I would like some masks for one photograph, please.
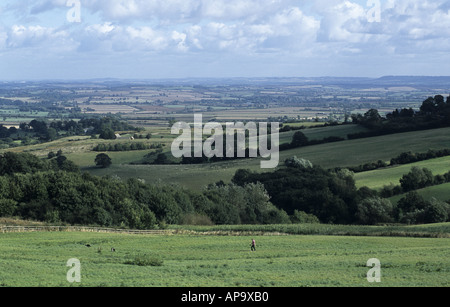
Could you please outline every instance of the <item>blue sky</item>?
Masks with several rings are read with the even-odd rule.
[[[450,0],[231,0],[71,0],[72,3],[79,3],[81,22],[72,22],[66,15],[75,8],[68,6],[69,0],[2,0],[0,4],[0,80],[118,78],[143,78],[147,79],[198,77],[275,77],[353,76],[374,77],[386,75],[449,75],[450,61]]]

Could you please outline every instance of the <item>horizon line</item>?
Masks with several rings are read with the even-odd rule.
[[[378,77],[358,76],[341,76],[326,75],[322,76],[255,76],[249,77],[243,76],[227,77],[223,76],[213,77],[165,77],[159,78],[155,77],[151,78],[126,78],[114,77],[70,78],[53,78],[31,79],[0,79],[0,82],[5,83],[44,82],[80,82],[118,81],[163,81],[194,80],[233,80],[244,79],[248,80],[269,79],[336,79],[361,79],[376,80],[384,78],[450,78],[450,75],[383,75]]]

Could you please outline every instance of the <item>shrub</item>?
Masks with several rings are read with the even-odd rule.
[[[398,201],[397,206],[395,210],[395,216],[397,217],[398,221],[402,223],[413,224],[419,223],[421,219],[421,216],[426,205],[426,201],[415,191],[413,191],[406,194],[403,198]]]
[[[112,162],[111,158],[107,155],[103,153],[98,155],[97,155],[95,159],[95,164],[100,167],[105,168],[109,167],[112,163]]]
[[[302,158],[298,158],[295,156],[292,157],[285,160],[285,164],[287,167],[302,168],[312,168],[313,166],[313,164],[308,160]]]
[[[396,213],[399,222],[411,224],[432,223],[446,222],[449,218],[450,206],[448,203],[433,198],[429,201],[424,200],[416,191],[409,193],[399,201],[396,209]]]
[[[49,210],[51,211],[47,211],[44,216],[44,220],[48,223],[60,223],[61,221],[59,215],[59,211],[57,210]]]
[[[17,202],[13,200],[9,199],[0,199],[0,216],[5,217],[9,217],[13,215],[17,206]]]
[[[426,168],[421,169],[417,167],[413,167],[409,173],[404,175],[400,180],[401,186],[404,191],[410,191],[420,189],[432,185],[434,181],[434,178],[430,170]]]
[[[294,148],[308,145],[309,141],[307,137],[305,136],[303,132],[299,131],[298,131],[294,133],[292,140],[290,144],[291,147]]]
[[[392,197],[392,196],[401,194],[403,191],[402,187],[399,185],[395,185],[391,183],[390,185],[386,185],[381,189],[379,193],[381,197],[386,198]]]
[[[157,222],[157,220],[154,213],[145,205],[136,202],[136,201],[127,198],[120,202],[121,213],[123,221],[129,228],[136,229],[154,229]]]
[[[191,213],[193,214],[187,214],[183,217],[182,224],[185,225],[203,225],[210,226],[214,225],[214,224],[208,216],[201,214]]]
[[[98,136],[102,139],[116,139],[115,132],[114,130],[108,127],[103,127],[99,132],[100,135]]]
[[[393,222],[392,216],[393,210],[393,205],[389,200],[378,197],[374,197],[372,198],[368,198],[362,201],[357,207],[357,211],[356,216],[358,220],[361,224],[374,225],[380,223],[386,223]]]
[[[141,266],[162,266],[163,264],[163,260],[155,257],[153,257],[146,255],[136,255],[133,259],[125,261],[124,264],[127,264]]]
[[[301,223],[299,224],[308,223],[312,224],[316,223],[320,223],[319,219],[314,215],[313,214],[309,214],[303,211],[301,211],[295,210],[294,213],[291,218],[292,223]]]
[[[448,214],[450,207],[450,205],[444,202],[438,200],[434,198],[432,198],[427,204],[424,209],[423,218],[423,222],[426,223],[435,223],[446,222],[448,219]]]

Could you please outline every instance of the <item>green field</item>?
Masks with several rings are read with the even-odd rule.
[[[113,175],[125,179],[133,177],[141,178],[150,183],[160,180],[164,182],[179,184],[189,188],[199,190],[205,185],[219,181],[229,182],[238,168],[244,168],[256,171],[265,171],[260,168],[260,159],[243,159],[231,161],[197,165],[130,165],[140,160],[152,150],[113,152],[106,153],[112,158],[113,165],[107,169],[100,169],[95,167],[94,160],[98,152],[91,151],[93,147],[100,143],[130,143],[129,138],[125,136],[121,139],[115,140],[101,140],[75,136],[57,140],[52,142],[7,149],[16,152],[29,152],[45,158],[50,151],[56,152],[63,148],[63,154],[73,161],[84,170],[96,175]],[[326,168],[358,166],[362,164],[375,162],[379,160],[387,161],[403,152],[426,152],[430,149],[439,149],[448,148],[450,144],[450,128],[437,129],[404,133],[323,144],[292,149],[280,152],[280,166],[288,158],[294,156],[307,159],[313,163]],[[397,184],[402,175],[410,171],[412,164],[356,174],[355,178],[358,186],[366,186],[377,189],[390,183]],[[346,134],[361,131],[362,127],[351,125],[343,125],[302,130],[312,140],[319,140],[325,137],[333,135],[344,137]],[[170,156],[170,145],[175,137],[167,128],[151,128],[144,132],[153,134],[151,140],[141,139],[135,141],[150,144],[160,143],[165,144],[165,150]],[[449,158],[443,158],[419,162],[414,165],[430,168],[435,175],[444,173],[450,169],[448,166]],[[289,142],[294,132],[290,131],[280,134],[280,143]]]
[[[156,287],[168,286],[177,287],[246,287],[359,286],[397,286],[404,287],[427,286],[450,286],[450,261],[448,257],[450,250],[450,239],[440,238],[376,237],[279,235],[250,236],[178,235],[143,235],[53,232],[36,233],[0,233],[0,253],[2,257],[0,264],[0,286],[86,286],[129,287],[133,286]],[[365,265],[370,258],[378,258],[381,263],[381,283],[369,283],[366,278],[369,268]],[[69,268],[65,265],[70,258],[77,258],[81,264],[81,283],[69,283],[66,278]],[[139,266],[136,259],[150,259],[155,266]],[[251,252],[249,244],[253,237],[257,242],[257,252]],[[111,252],[111,247],[115,248],[117,252]]]
[[[349,140],[348,135],[371,131],[368,127],[373,126],[373,132],[428,126],[427,113],[439,123],[442,117],[448,119],[440,99],[435,98],[436,108],[422,108],[417,117],[385,123],[366,109],[378,107],[381,115],[406,105],[418,108],[420,100],[430,94],[424,89],[385,87],[369,87],[366,79],[356,90],[307,82],[305,86],[292,86],[296,81],[277,81],[273,87],[262,79],[248,84],[196,86],[189,83],[145,86],[96,81],[93,87],[77,82],[56,96],[56,89],[45,89],[29,84],[25,92],[3,90],[5,106],[0,107],[0,121],[11,127],[36,119],[48,122],[114,114],[138,129],[111,120],[86,122],[81,126],[59,124],[45,131],[38,122],[4,132],[6,137],[0,142],[3,173],[0,190],[0,287],[362,287],[450,287],[450,209],[441,203],[424,204],[422,211],[395,206],[405,194],[389,198],[394,208],[374,197],[365,201],[370,192],[357,193],[345,172],[334,174],[322,172],[290,170],[258,178],[266,184],[267,195],[259,185],[219,188],[201,192],[206,185],[222,181],[229,184],[238,169],[273,173],[274,169],[261,169],[261,158],[239,159],[213,163],[149,165],[160,152],[166,153],[169,163],[180,162],[171,155],[171,145],[178,135],[172,135],[170,125],[178,120],[193,124],[194,114],[203,114],[203,122],[227,122],[306,121],[284,124],[301,130],[311,143],[335,136],[343,140],[283,150],[279,154],[279,168],[285,168],[284,160],[294,156],[305,159],[325,169],[355,167],[379,161],[387,162],[404,152],[423,153],[450,148],[450,127]],[[415,166],[429,169],[435,175],[450,172],[450,156],[354,174],[357,189],[365,186],[380,191],[384,186],[400,184],[399,179]],[[416,190],[426,201],[435,198],[450,203],[450,182]],[[381,262],[381,282],[374,283],[367,281],[368,260],[374,258]],[[70,164],[48,152],[61,154],[85,172],[98,176],[112,176],[102,179],[62,172]],[[72,283],[67,278],[70,258],[81,262],[81,282]],[[102,169],[94,164],[100,148],[113,160],[111,166]],[[355,121],[361,124],[327,125],[356,113],[367,114]],[[2,157],[7,151],[31,153],[49,163],[42,163],[28,156]],[[280,133],[280,144],[289,144],[297,130]],[[408,214],[415,215],[410,221],[448,221],[423,225],[406,225]],[[6,106],[16,98],[25,102],[13,107]],[[193,193],[165,186],[170,184],[184,187]],[[365,223],[374,225],[338,225],[333,223]],[[250,249],[251,239],[256,239],[256,252]],[[116,179],[125,180],[131,178],[141,179],[122,184]],[[107,141],[99,137],[114,130]],[[319,219],[330,224],[304,222]],[[163,185],[144,186],[141,181]],[[272,204],[290,213],[274,210]],[[239,225],[241,221],[261,225]],[[92,224],[84,227],[68,223]],[[307,301],[296,292],[297,300]],[[134,142],[145,146],[127,146]],[[287,224],[261,224],[272,222]]]
[[[339,137],[346,139],[348,134],[350,134],[367,131],[367,129],[361,126],[357,125],[335,125],[337,126],[317,127],[307,129],[297,130],[280,133],[280,144],[286,143],[290,143],[295,132],[300,131],[310,140],[321,140],[328,137],[332,136]]]
[[[417,190],[415,191],[420,195],[426,200],[430,200],[433,198],[443,201],[449,201],[450,199],[450,183],[445,183],[447,184],[443,184],[429,187]],[[401,198],[405,197],[405,194],[400,194],[402,195],[397,195],[390,198],[389,199],[393,204],[397,204],[397,203]]]
[[[322,166],[326,168],[331,168],[339,166],[344,167],[356,166],[367,163],[375,162],[379,160],[387,161],[403,152],[426,152],[430,149],[441,149],[450,147],[450,128],[438,129],[401,133],[375,137],[365,138],[298,148],[280,152],[280,157],[281,161],[294,155],[307,159],[314,163]]]
[[[309,160],[314,164],[327,168],[356,166],[381,160],[387,161],[403,152],[409,151],[416,152],[426,152],[430,149],[437,149],[448,148],[450,144],[450,128],[405,133],[322,144],[287,150],[280,152],[280,166],[284,160],[295,155]],[[156,180],[179,184],[194,189],[200,189],[205,185],[222,180],[228,183],[237,169],[244,168],[256,171],[265,171],[260,169],[260,159],[244,159],[210,164],[192,165],[172,165],[168,166],[152,165],[145,165],[133,166],[125,163],[136,160],[138,153],[123,152],[115,154],[117,158],[109,169],[104,170],[100,169],[90,168],[89,171],[96,175],[114,174],[122,178],[138,177],[152,183]],[[357,186],[366,185],[377,188],[387,185],[391,182],[398,184],[399,178],[410,170],[411,165],[405,165],[397,168],[357,174]],[[436,159],[417,163],[431,169],[436,174],[450,170],[448,166],[449,158]],[[80,153],[76,155],[67,155],[76,162],[83,161],[92,165],[94,156],[91,152],[88,160],[81,160],[86,154]],[[331,131],[337,127],[316,128],[325,129]]]
[[[401,184],[399,181],[403,175],[408,173],[414,166],[422,168],[426,168],[432,171],[433,175],[442,175],[450,171],[450,157],[445,157],[428,160],[414,163],[381,169],[354,174],[357,187],[366,186],[373,189],[379,189],[385,186],[389,186],[390,184],[397,185]]]

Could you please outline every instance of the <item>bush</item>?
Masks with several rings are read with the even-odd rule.
[[[268,224],[291,223],[285,211],[275,207],[270,201],[270,197],[264,187],[261,183],[248,183],[243,186],[239,186],[235,184],[225,185],[211,185],[205,190],[204,194],[209,200],[211,205],[203,209],[215,224]]]
[[[129,228],[134,229],[153,229],[157,222],[155,215],[147,206],[136,202],[127,198],[120,202],[121,214],[123,221]]]
[[[112,163],[112,162],[111,158],[107,155],[103,153],[98,155],[97,155],[95,159],[95,164],[100,167],[105,168],[109,167]]]
[[[423,222],[426,223],[435,223],[446,222],[448,219],[448,213],[450,210],[450,205],[444,202],[438,200],[434,198],[432,198],[427,204],[424,209],[423,216]]]
[[[95,147],[91,150],[99,152],[112,151],[130,151],[143,150],[150,149],[153,145],[153,147],[157,146],[153,144],[149,145],[141,142],[135,142],[131,143],[112,143],[108,144],[102,143],[95,146]]]
[[[262,183],[267,192],[270,196],[270,202],[279,209],[284,210],[287,214],[292,215],[295,210],[303,211],[309,214],[315,215],[323,223],[336,223],[343,224],[351,222],[354,218],[354,212],[356,205],[355,198],[356,200],[357,192],[352,176],[347,176],[347,172],[338,173],[325,170],[317,165],[311,168],[281,168],[273,172],[261,173],[253,173],[249,171],[237,171],[232,180],[233,182],[242,186],[249,183]]]
[[[394,222],[392,217],[393,213],[393,205],[389,200],[378,197],[374,197],[372,198],[368,198],[362,201],[357,207],[357,211],[356,216],[359,223],[369,225],[373,225],[381,223],[385,223]]]
[[[295,210],[294,213],[291,218],[292,223],[296,223],[303,224],[308,223],[312,224],[316,223],[320,223],[319,219],[314,215],[312,214],[307,214],[306,212],[302,211]]]
[[[99,138],[104,139],[116,139],[115,131],[112,129],[108,127],[103,127],[99,132]]]
[[[55,210],[50,210],[45,213],[44,220],[48,223],[60,223],[61,221],[59,215],[59,211]]]
[[[193,214],[187,214],[183,217],[182,224],[185,225],[197,225],[210,226],[214,225],[214,224],[209,217],[205,215],[192,213]]]
[[[313,164],[308,160],[302,158],[298,158],[295,156],[292,157],[285,160],[285,164],[287,167],[302,168],[312,168],[313,166]]]
[[[429,201],[427,201],[416,192],[414,191],[409,193],[399,201],[396,210],[396,214],[399,222],[411,224],[434,223],[445,222],[449,220],[450,206],[448,203],[433,198]]]
[[[124,264],[127,264],[141,266],[162,266],[163,264],[163,260],[155,257],[153,257],[146,255],[138,255],[133,258],[133,259],[125,261]]]
[[[398,195],[404,192],[401,186],[392,184],[388,185],[383,186],[379,193],[381,197],[385,198],[389,198],[395,195]]]
[[[421,169],[417,167],[413,167],[409,173],[404,175],[400,180],[401,186],[404,191],[410,191],[420,189],[432,185],[434,181],[434,178],[431,171],[426,168]]]
[[[418,223],[422,220],[421,216],[426,205],[426,201],[415,191],[413,191],[406,194],[403,198],[398,201],[397,206],[395,210],[395,215],[400,223],[414,224]]]
[[[0,217],[9,217],[13,215],[17,206],[17,202],[13,200],[9,199],[0,199]]]
[[[295,132],[292,138],[292,140],[290,144],[291,148],[294,148],[303,146],[307,146],[309,142],[308,138],[305,136],[303,132],[299,131]]]

